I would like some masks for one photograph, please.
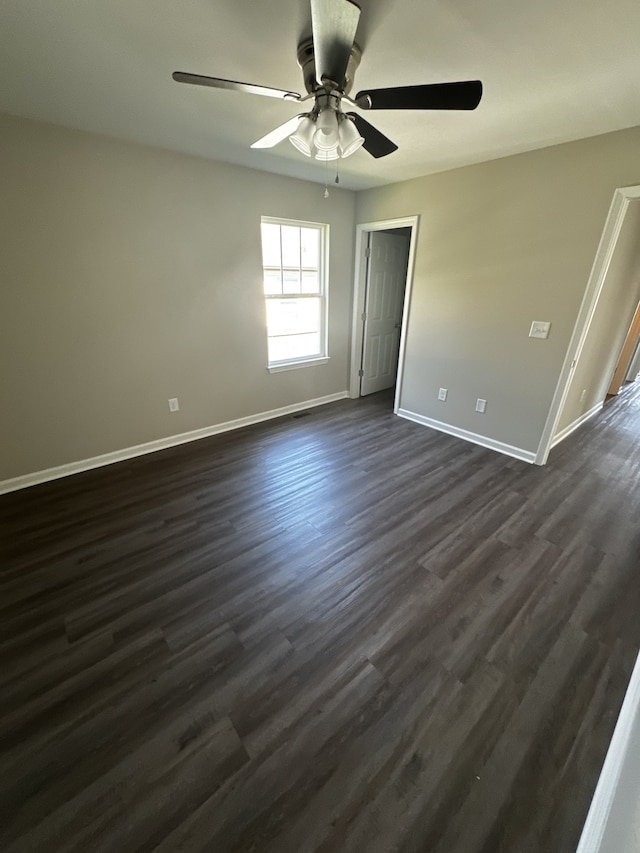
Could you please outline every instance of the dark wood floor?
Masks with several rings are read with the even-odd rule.
[[[547,468],[536,468],[394,417],[389,394],[334,405],[1,497],[3,559],[0,579],[1,741],[1,850],[14,851],[234,851],[376,853],[573,853],[640,644],[640,391],[630,389],[553,452]]]

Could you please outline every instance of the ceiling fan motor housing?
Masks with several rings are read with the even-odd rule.
[[[316,77],[314,47],[313,38],[309,37],[301,42],[298,46],[297,53],[297,61],[303,73],[304,85],[307,93],[313,94],[320,90],[318,84]],[[355,73],[361,61],[362,53],[358,45],[353,43],[345,75],[344,87],[340,90],[345,94],[349,93],[353,85]]]

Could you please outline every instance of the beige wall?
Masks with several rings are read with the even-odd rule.
[[[361,223],[419,214],[420,220],[412,302],[409,318],[401,408],[530,452],[536,452],[615,187],[640,183],[640,127],[363,192],[357,195],[356,220]],[[551,321],[551,336],[545,341],[527,338],[532,320]],[[474,413],[477,397],[488,399],[486,415]],[[450,389],[446,404],[436,400],[439,386]]]
[[[640,201],[631,201],[628,208],[586,339],[572,378],[563,410],[556,431],[556,435],[573,424],[584,414],[604,402],[625,338],[640,298]]]
[[[326,201],[321,186],[6,116],[0,118],[0,284],[0,376],[3,404],[0,449],[0,480],[79,460],[161,438],[342,391],[347,388],[353,249],[354,193],[334,189]],[[329,364],[268,374],[261,273],[259,225],[261,214],[330,223],[330,277]],[[167,398],[179,397],[181,412],[169,414]]]
[[[409,320],[401,408],[530,452],[536,452],[615,187],[640,183],[640,127],[355,194],[335,189],[326,201],[318,185],[4,116],[0,118],[1,236],[0,382],[3,399],[0,450],[0,479],[6,479],[346,390],[348,378],[348,349],[352,293],[354,224],[420,214],[413,294]],[[264,215],[328,222],[331,227],[330,363],[325,366],[268,374],[260,273],[259,216]],[[527,338],[532,319],[553,322],[547,342]],[[485,416],[473,412],[477,396],[489,400]],[[166,399],[178,396],[182,411],[170,415]],[[446,404],[437,402],[438,387],[450,389]]]

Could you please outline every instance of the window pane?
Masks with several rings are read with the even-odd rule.
[[[320,283],[318,270],[302,270],[302,293],[320,293]]]
[[[281,267],[280,241],[280,225],[269,223],[261,223],[263,267]]]
[[[326,305],[324,294],[325,286],[324,275],[321,269],[323,243],[326,226],[319,226],[281,222],[262,222],[263,286],[266,304],[267,333],[270,364],[313,358],[324,355],[326,342],[324,333]]]
[[[268,340],[268,355],[270,363],[282,361],[289,361],[300,358],[317,356],[321,354],[320,347],[320,335],[315,333],[280,337],[270,337]]]
[[[293,269],[287,269],[289,268],[283,270],[283,278],[284,282],[283,287],[283,292],[286,294],[295,294],[301,292],[300,272],[299,268]]]
[[[270,295],[277,295],[282,293],[282,288],[281,273],[280,269],[273,270],[264,268],[264,293]]]
[[[293,226],[285,226],[281,226],[282,238],[282,264],[286,267],[293,267],[299,270],[300,264],[300,228]]]
[[[302,268],[309,268],[318,269],[319,265],[319,251],[320,233],[318,229],[305,228],[301,228],[301,248]]]
[[[267,299],[267,320],[269,336],[297,335],[310,333],[319,334],[320,328],[320,298],[302,298],[300,299]]]

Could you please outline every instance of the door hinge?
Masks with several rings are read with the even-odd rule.
[[[364,370],[362,369],[361,368],[358,372],[358,376],[361,377],[365,376],[364,375]]]
[[[370,258],[370,256],[371,252],[370,247],[366,247],[365,252],[365,258]]]
[[[361,319],[362,321],[366,321],[367,317],[367,313],[365,312],[363,312],[361,316]]]

